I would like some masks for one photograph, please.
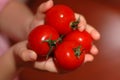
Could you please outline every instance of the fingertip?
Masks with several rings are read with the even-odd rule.
[[[33,61],[37,59],[37,55],[34,51],[30,51],[29,54],[29,58],[32,62]]]
[[[93,55],[97,55],[99,51],[95,45],[93,45],[90,51]]]
[[[41,12],[39,13],[44,12],[45,12],[49,9],[54,5],[53,0],[49,0],[41,4],[39,8],[38,7],[38,12]]]
[[[49,9],[50,8],[52,7],[54,3],[53,4],[53,0],[48,0],[46,4],[46,7],[47,5]]]
[[[91,34],[93,38],[93,39],[98,40],[100,39],[100,33],[94,29],[95,30],[92,30]]]
[[[86,54],[85,57],[84,63],[91,62],[95,59],[94,58],[91,54]]]
[[[37,59],[37,55],[34,51],[28,50],[25,51],[24,50],[22,54],[21,52],[21,56],[22,60],[26,62],[27,61],[35,61]]]

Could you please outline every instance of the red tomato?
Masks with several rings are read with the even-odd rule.
[[[55,60],[58,65],[63,69],[68,71],[73,70],[79,67],[80,67],[80,66],[83,62],[84,61],[85,53],[82,49],[82,46],[81,48],[79,44],[78,46],[78,43],[71,41],[65,41],[63,42],[58,46],[57,47],[55,50]]]
[[[47,25],[39,25],[39,26],[32,30],[29,35],[28,38],[28,47],[33,50],[39,55],[41,56],[45,56],[48,55],[49,51],[50,51],[50,47],[54,46],[55,39],[56,41],[59,37],[59,34],[58,33],[54,28]]]
[[[87,32],[85,31],[81,32],[77,30],[75,30],[66,35],[63,39],[63,41],[75,41],[79,43],[83,48],[84,46],[84,49],[88,52],[89,52],[92,46],[93,39],[92,39],[91,35]]]
[[[54,6],[46,12],[45,23],[52,26],[53,27],[60,33],[58,34],[65,34],[71,31],[72,30],[71,25],[71,23],[75,21],[75,17],[74,13],[71,8],[67,7],[69,6],[61,5],[56,5]]]

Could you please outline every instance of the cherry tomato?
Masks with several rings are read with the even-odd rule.
[[[75,20],[75,16],[73,10],[67,6],[63,5],[56,5],[51,8],[46,12],[45,23],[52,26],[53,27],[60,33],[58,34],[65,34],[71,31],[72,29],[72,22],[76,21]]]
[[[84,61],[85,53],[84,51],[80,45],[78,45],[78,43],[71,41],[66,41],[62,42],[60,45],[59,44],[55,50],[55,60],[58,65],[63,69],[67,71],[73,70],[79,67],[80,67],[80,66],[83,62]]]
[[[93,40],[91,36],[88,32],[85,31],[81,32],[77,30],[75,30],[66,35],[63,39],[63,41],[75,41],[79,43],[83,48],[84,46],[84,50],[85,49],[87,53],[89,52],[92,46]]]
[[[54,44],[57,39],[59,38],[59,34],[58,33],[54,28],[49,26],[50,25],[40,25],[38,26],[30,32],[29,36],[28,37],[28,47],[33,50],[39,55],[41,56],[45,56],[48,55],[49,52],[52,46],[55,46],[55,44]]]

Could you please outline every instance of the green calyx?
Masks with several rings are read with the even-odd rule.
[[[44,41],[48,43],[50,47],[55,46],[56,46],[56,40],[53,40],[49,39]]]
[[[80,15],[77,20],[72,22],[71,23],[70,25],[73,30],[76,30],[78,27],[78,25],[80,21]]]
[[[82,53],[81,48],[81,46],[77,46],[79,47],[72,49],[74,50],[75,56],[79,58]]]
[[[51,37],[50,35],[50,38],[46,40],[43,41],[46,42],[47,42],[50,48],[50,49],[46,57],[47,60],[49,57],[49,56],[53,50],[54,47],[56,46],[57,40],[51,40],[52,35]]]

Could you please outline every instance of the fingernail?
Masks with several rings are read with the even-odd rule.
[[[94,50],[94,54],[97,55],[99,51],[97,48]]]
[[[32,61],[36,60],[37,57],[35,52],[30,52],[29,57],[30,60]]]
[[[84,63],[91,62],[95,59],[94,58],[92,55],[88,54],[86,54],[85,57]]]
[[[95,46],[93,46],[90,52],[94,55],[97,55],[99,51]]]

